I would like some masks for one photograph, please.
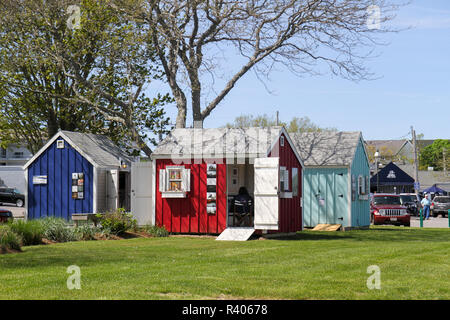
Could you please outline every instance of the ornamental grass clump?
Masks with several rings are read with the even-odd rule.
[[[21,249],[21,243],[22,241],[20,236],[14,232],[7,226],[0,226],[0,253],[2,253],[7,252],[11,250],[20,251]]]
[[[51,217],[40,220],[42,224],[43,228],[43,237],[49,240],[57,242],[62,242],[77,241],[78,239],[77,235],[74,228],[70,227],[66,221],[61,218],[56,218]]]
[[[44,230],[42,223],[38,220],[30,220],[26,221],[20,220],[12,221],[8,223],[9,229],[21,237],[22,244],[23,246],[38,245],[42,243],[42,241]]]

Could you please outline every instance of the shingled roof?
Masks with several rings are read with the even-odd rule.
[[[325,131],[318,131],[316,132],[291,133],[292,140],[298,151],[303,161],[306,166],[349,166],[352,162],[360,139],[361,133],[359,132],[347,132]]]
[[[206,154],[220,154],[229,156],[232,155],[266,155],[270,150],[273,143],[281,135],[282,127],[275,127],[259,128],[206,128],[202,129],[192,128],[181,128],[172,130],[169,134],[158,146],[152,154],[158,156],[188,156]]]
[[[60,138],[63,139],[79,152],[90,162],[95,166],[100,167],[117,167],[121,165],[121,161],[123,161],[130,165],[134,159],[116,145],[112,140],[105,136],[93,134],[65,131],[60,131],[37,153],[25,164],[24,169],[26,169],[37,158],[55,141]]]

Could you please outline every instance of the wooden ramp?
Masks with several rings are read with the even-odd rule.
[[[337,231],[343,226],[340,224],[318,224],[311,230],[314,231]]]
[[[216,239],[216,240],[223,241],[246,241],[251,237],[255,230],[254,228],[234,227],[236,228],[226,228]]]

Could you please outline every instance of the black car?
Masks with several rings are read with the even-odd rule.
[[[401,204],[405,206],[407,210],[410,215],[418,215],[420,208],[420,198],[415,194],[407,193],[403,193],[405,194],[400,194],[400,196]]]
[[[23,207],[25,202],[25,196],[18,191],[17,189],[0,187],[0,204],[14,204],[19,207]]]

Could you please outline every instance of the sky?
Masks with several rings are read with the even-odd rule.
[[[417,134],[423,134],[425,139],[450,138],[450,0],[414,0],[409,5],[402,7],[392,24],[400,28],[410,28],[401,32],[384,35],[382,39],[389,44],[377,48],[378,56],[365,63],[375,75],[375,80],[355,82],[329,75],[298,77],[281,66],[270,75],[270,81],[265,81],[265,86],[252,71],[246,74],[205,121],[204,127],[213,128],[222,126],[243,114],[275,116],[277,110],[280,114],[280,120],[287,122],[294,117],[308,117],[316,124],[322,127],[332,127],[344,131],[362,131],[365,140],[386,139],[400,139],[410,137],[410,127],[413,126]],[[173,105],[166,108],[167,114],[175,121],[177,108]],[[188,126],[192,124],[192,118],[188,119]]]

